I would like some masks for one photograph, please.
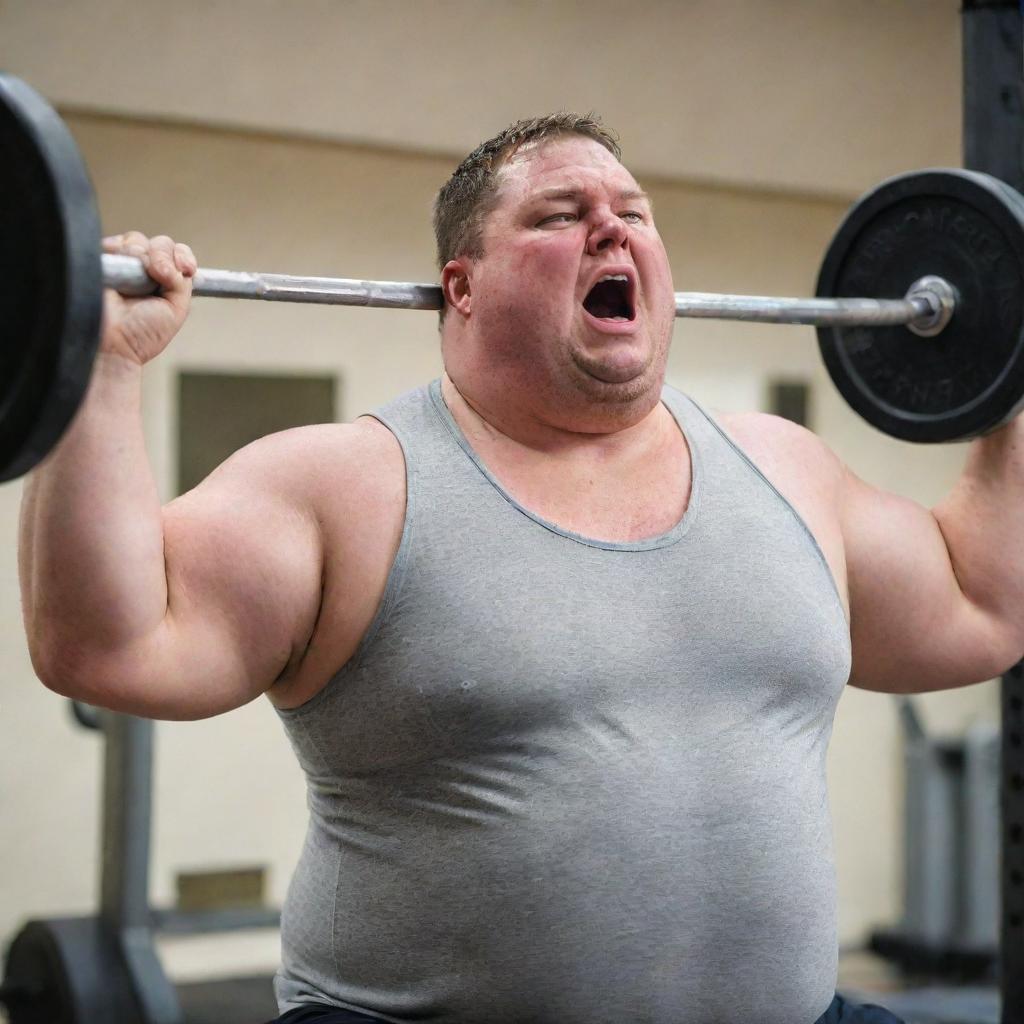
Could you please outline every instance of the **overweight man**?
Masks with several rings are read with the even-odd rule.
[[[19,567],[27,632],[36,673],[55,692],[133,715],[186,720],[221,714],[265,694],[276,709],[308,780],[310,827],[282,916],[283,963],[275,984],[283,1021],[469,1024],[801,1024],[895,1020],[883,1010],[850,1006],[835,996],[837,933],[825,756],[836,705],[846,683],[886,692],[956,687],[995,676],[1024,655],[1024,427],[1017,421],[972,445],[964,474],[933,511],[865,485],[811,432],[767,415],[712,416],[663,382],[674,317],[673,279],[648,198],[621,161],[614,137],[592,119],[563,114],[515,124],[470,154],[439,193],[434,214],[443,289],[442,378],[350,424],[304,427],[264,438],[236,453],[197,488],[162,508],[142,440],[141,375],[185,321],[196,262],[188,246],[132,233],[106,240],[107,250],[142,256],[163,294],[138,300],[107,293],[102,347],[86,402],[61,444],[25,486]]]

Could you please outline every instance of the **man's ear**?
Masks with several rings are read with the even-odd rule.
[[[471,267],[468,258],[462,257],[449,261],[443,268],[441,274],[441,285],[445,300],[447,306],[465,317],[470,315],[472,302],[471,297],[470,271]]]

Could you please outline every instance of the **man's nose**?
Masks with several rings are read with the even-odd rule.
[[[609,249],[624,247],[628,236],[628,232],[626,226],[619,217],[608,211],[597,219],[588,237],[587,251],[592,255],[597,255]]]

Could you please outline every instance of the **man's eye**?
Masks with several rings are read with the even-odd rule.
[[[643,222],[644,218],[642,213],[634,211],[628,211],[620,215],[621,219],[625,220],[631,223],[639,223]]]
[[[577,219],[575,214],[571,213],[563,212],[546,217],[539,222],[538,226],[542,226],[550,224],[567,223],[572,223]]]

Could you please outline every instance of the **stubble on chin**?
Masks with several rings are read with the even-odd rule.
[[[603,406],[631,407],[644,404],[645,397],[653,405],[659,401],[664,377],[667,353],[662,353],[643,365],[639,372],[625,380],[605,379],[614,376],[614,371],[607,368],[600,359],[588,359],[585,354],[577,351],[571,353],[572,371],[572,384],[576,392]]]
[[[560,385],[554,386],[551,398],[567,415],[566,422],[582,433],[607,433],[630,427],[642,420],[660,403],[662,378],[653,366],[647,366],[638,376],[622,382],[602,381],[574,358],[570,373],[563,377]]]

